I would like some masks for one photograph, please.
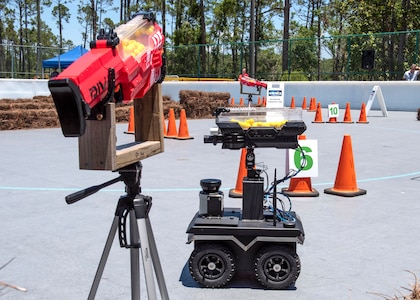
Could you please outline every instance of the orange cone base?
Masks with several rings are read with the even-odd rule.
[[[325,123],[325,121],[312,121],[312,123]]]
[[[334,123],[339,124],[339,122],[337,122],[336,118],[331,118],[330,120],[325,123]]]
[[[366,121],[358,121],[355,123],[362,124],[367,124],[370,122]]]
[[[195,138],[190,136],[186,137],[180,137],[176,136],[178,137],[172,137],[175,139],[182,140],[186,140],[193,139]]]
[[[177,134],[178,133],[169,133],[168,135],[168,133],[163,137],[165,138],[176,139],[178,137]]]
[[[242,191],[237,190],[233,188],[229,190],[229,197],[234,198],[242,198],[243,196],[243,195]]]
[[[289,191],[288,188],[283,188],[282,191],[282,193],[290,197],[317,197],[319,196],[319,192],[315,189],[313,189],[306,191]]]
[[[324,193],[329,194],[347,197],[352,197],[361,195],[365,195],[367,192],[366,190],[362,189],[353,190],[349,191],[340,189],[337,189],[333,187],[334,188],[328,188],[324,190]]]
[[[291,178],[290,183],[288,188],[284,188],[282,189],[282,193],[288,196],[295,197],[317,197],[319,196],[319,192],[311,187],[311,178],[309,177],[304,177],[302,178]]]

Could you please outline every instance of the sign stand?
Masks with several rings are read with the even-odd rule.
[[[382,92],[380,86],[377,85],[373,87],[373,88],[369,98],[367,102],[366,109],[366,115],[368,115],[376,95],[378,96],[378,101],[381,108],[382,113],[384,117],[388,117],[388,114],[386,106]]]

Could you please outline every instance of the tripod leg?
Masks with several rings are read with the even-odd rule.
[[[146,225],[146,229],[148,233],[150,247],[153,264],[158,283],[161,296],[162,300],[169,300],[169,297],[164,277],[159,257],[154,237],[149,217],[145,217]]]
[[[138,231],[136,215],[134,210],[130,210],[130,238],[132,247],[130,249],[131,274],[131,290],[132,300],[140,300],[140,268],[139,247],[132,245],[139,245],[140,241],[139,240],[139,231]]]
[[[101,279],[106,263],[107,259],[109,255],[112,244],[118,227],[119,220],[120,219],[116,216],[113,221],[102,255],[97,270],[91,289],[88,298],[88,300],[92,300],[94,299]]]
[[[157,299],[154,281],[153,271],[152,250],[150,247],[149,242],[148,234],[146,226],[146,222],[145,218],[137,219],[138,224],[140,241],[141,245],[141,249],[142,257],[147,289],[148,293],[148,299]]]

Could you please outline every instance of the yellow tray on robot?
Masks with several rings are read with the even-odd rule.
[[[300,135],[306,130],[306,126],[302,119],[302,112],[301,108],[283,108],[273,109],[254,107],[246,108],[229,109],[225,112],[223,112],[217,117],[216,122],[222,135],[223,144],[222,148],[235,149],[243,148],[248,146],[259,147],[288,148],[296,148],[298,145],[298,135]]]

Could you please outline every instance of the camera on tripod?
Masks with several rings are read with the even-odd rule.
[[[126,194],[120,197],[108,237],[97,270],[88,299],[94,300],[115,235],[118,231],[120,246],[130,249],[131,271],[131,289],[132,299],[140,299],[140,267],[139,255],[141,251],[148,295],[150,299],[156,299],[155,278],[158,284],[161,297],[166,300],[169,298],[149,218],[149,213],[152,203],[152,198],[141,194],[141,187],[140,183],[142,166],[140,160],[163,152],[163,121],[161,116],[163,111],[161,85],[164,77],[163,45],[164,39],[161,28],[157,25],[153,14],[141,13],[133,16],[131,20],[106,33],[102,29],[96,41],[91,42],[91,50],[56,77],[47,82],[54,101],[64,137],[78,137],[79,147],[79,168],[90,170],[107,170],[118,171],[120,176],[105,183],[90,187],[67,196],[66,203],[71,204],[91,195],[103,188],[120,181],[125,183]],[[128,102],[133,100],[134,111],[135,142],[124,145],[117,145],[115,102]]]

